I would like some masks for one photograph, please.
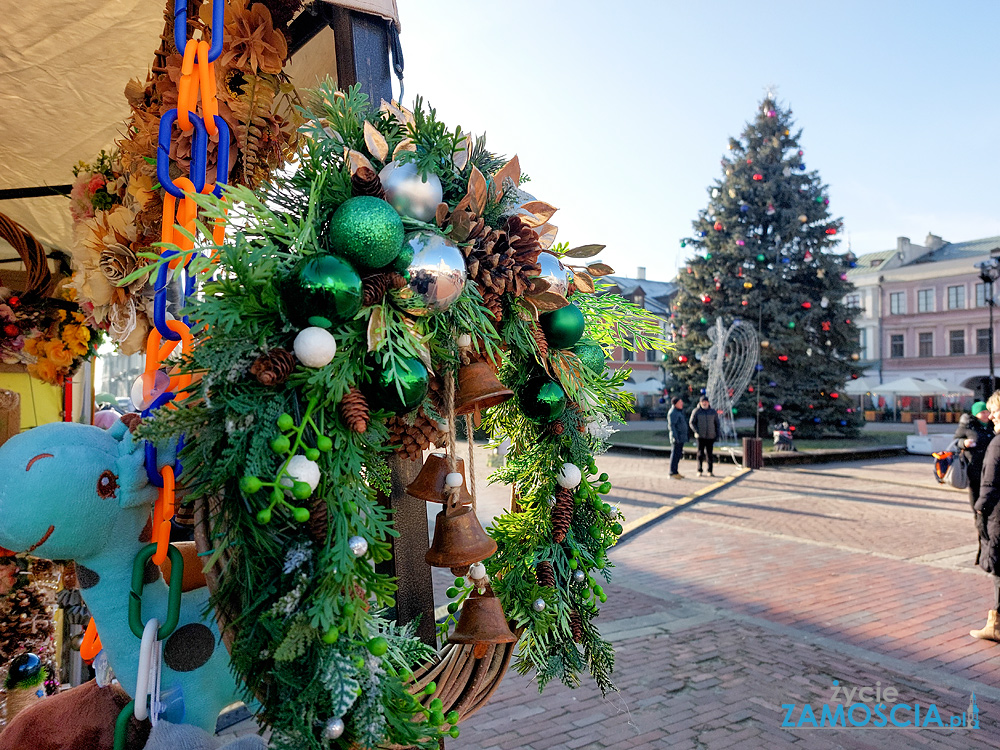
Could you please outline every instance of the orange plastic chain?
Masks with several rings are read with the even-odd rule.
[[[103,647],[93,617],[91,617],[84,634],[80,649],[81,658],[88,663],[92,662]]]

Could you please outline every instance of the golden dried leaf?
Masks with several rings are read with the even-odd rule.
[[[357,151],[350,149],[345,149],[345,156],[349,161],[352,175],[363,166],[373,170],[377,173],[369,159],[363,154]]]
[[[555,214],[558,209],[543,201],[533,200],[535,201],[529,201],[520,206],[520,210],[528,212],[532,216],[521,216],[522,221],[530,227],[538,227],[546,223]]]
[[[546,250],[554,244],[558,230],[556,226],[549,224],[544,224],[534,229],[534,231],[538,234],[540,247],[544,250]]]
[[[587,266],[587,272],[592,276],[597,277],[609,275],[615,272],[613,268],[603,263],[595,263]]]
[[[412,113],[404,107],[398,106],[396,102],[387,102],[383,99],[379,110],[390,114],[402,125],[412,124],[414,120]]]
[[[435,222],[439,227],[443,227],[449,211],[448,204],[443,202],[438,204],[435,216]]]
[[[396,159],[399,153],[406,151],[416,152],[416,145],[408,138],[404,138],[396,147],[393,151],[392,159]]]
[[[585,258],[592,257],[600,253],[607,246],[598,244],[590,244],[570,249],[564,253],[564,257],[579,258]]]
[[[581,291],[587,293],[594,293],[595,290],[593,278],[587,273],[583,271],[576,271],[573,277],[576,287]]]
[[[363,125],[364,137],[365,143],[370,153],[380,161],[385,162],[389,154],[389,148],[385,138],[370,122],[366,120]]]
[[[494,180],[498,189],[502,190],[505,180],[509,178],[515,186],[520,184],[521,171],[517,154],[498,170],[494,176]]]
[[[522,298],[524,304],[518,307],[518,314],[523,320],[530,321],[537,321],[539,316],[539,309],[532,298]]]
[[[547,291],[550,287],[550,283],[543,278],[539,277],[531,278],[531,287],[527,294],[532,295]]]
[[[453,154],[453,163],[457,171],[463,170],[468,162],[472,146],[472,138],[470,133],[465,133],[463,138],[459,145],[459,149]]]
[[[486,179],[478,168],[473,166],[469,179],[468,188],[468,194],[473,212],[477,215],[481,215],[486,205],[488,194],[488,185]]]
[[[372,308],[367,331],[367,336],[368,352],[376,351],[386,339],[387,331],[383,318],[383,310],[381,306],[376,306]]]
[[[526,299],[537,308],[540,312],[548,312],[559,309],[566,306],[571,303],[562,295],[551,291],[546,291]]]
[[[467,211],[458,211],[452,214],[451,219],[452,228],[451,235],[451,239],[455,242],[465,242],[468,238],[472,227],[470,215]]]

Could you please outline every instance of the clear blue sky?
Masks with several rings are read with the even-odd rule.
[[[407,105],[420,92],[448,124],[486,135],[493,151],[517,155],[532,181],[525,189],[556,206],[560,240],[576,244],[599,242],[609,246],[602,259],[630,277],[643,264],[650,279],[672,279],[687,250],[679,247],[719,170],[729,135],[738,135],[770,83],[776,85],[779,99],[793,109],[808,164],[829,186],[832,216],[842,216],[856,254],[894,247],[897,235],[921,242],[929,231],[955,242],[1000,234],[1000,148],[1000,67],[996,47],[1000,2],[773,1],[769,2],[526,0],[485,1],[397,0],[401,14]]]

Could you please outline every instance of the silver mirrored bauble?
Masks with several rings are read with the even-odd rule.
[[[323,738],[331,740],[339,738],[345,732],[345,724],[341,718],[331,718],[325,724],[323,732]]]
[[[533,610],[540,613],[545,610],[546,606],[544,599],[538,597],[532,604]]]
[[[434,232],[421,230],[408,234],[403,243],[413,248],[414,256],[408,268],[409,280],[406,288],[400,290],[398,298],[402,307],[411,314],[419,315],[432,314],[444,311],[460,296],[467,279],[467,271],[464,256],[456,244]]]
[[[366,539],[360,536],[351,536],[348,541],[348,545],[352,552],[357,557],[362,557],[368,550],[368,543]]]
[[[541,252],[538,256],[538,264],[540,267],[540,272],[532,276],[540,278],[549,284],[548,290],[564,296],[568,295],[569,285],[569,280],[567,271],[562,265],[556,256],[547,252]]]
[[[437,207],[442,201],[443,195],[442,185],[438,176],[432,173],[421,176],[413,162],[402,163],[394,161],[386,165],[379,173],[379,178],[385,193],[385,198],[395,209],[402,216],[429,222],[434,218]]]
[[[581,570],[575,570],[572,575],[573,581],[576,583],[583,583],[586,577],[585,573]]]

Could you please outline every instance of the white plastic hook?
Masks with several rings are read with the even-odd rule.
[[[159,693],[160,673],[159,642],[156,635],[160,625],[154,617],[146,623],[141,641],[134,699],[134,714],[136,719],[140,721],[145,720],[149,715],[147,704],[147,697],[152,697],[156,701]],[[149,690],[152,682],[152,692]]]

